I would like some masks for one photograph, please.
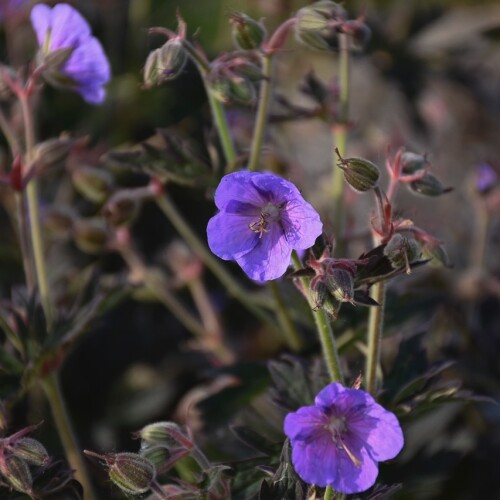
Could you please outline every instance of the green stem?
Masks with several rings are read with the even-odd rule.
[[[259,100],[257,114],[254,129],[250,157],[248,167],[249,172],[257,170],[260,156],[266,124],[269,104],[271,93],[271,87],[272,65],[273,59],[272,55],[263,55],[262,60],[262,69],[263,77],[260,88]]]
[[[276,281],[270,281],[269,286],[272,292],[276,302],[277,308],[276,312],[281,326],[283,330],[283,334],[290,349],[295,352],[299,352],[302,347],[302,341],[298,331],[295,326],[290,316],[289,311],[283,299],[282,294]]]
[[[333,500],[334,496],[334,490],[329,486],[327,486],[325,490],[324,499],[325,500]]]
[[[381,282],[375,284],[372,288],[371,293],[371,297],[380,304],[378,307],[371,307],[369,315],[367,357],[366,361],[365,380],[365,386],[368,392],[375,394],[377,389],[377,369],[379,365],[385,305],[385,283]]]
[[[71,425],[70,421],[61,391],[58,378],[56,372],[52,372],[40,381],[49,402],[56,427],[64,448],[69,464],[75,471],[75,477],[82,485],[84,489],[84,500],[92,500],[96,498],[92,485],[85,466],[81,452]]]
[[[330,377],[333,382],[343,382],[343,378],[340,366],[340,362],[333,332],[329,318],[322,308],[317,308],[311,301],[308,293],[310,280],[309,278],[300,278],[304,292],[308,295],[308,301],[312,309],[314,320],[321,344],[323,355]],[[294,266],[297,270],[302,268],[302,264],[296,251],[292,251],[292,259]]]
[[[166,193],[165,195],[156,199],[157,204],[160,209],[167,217],[178,232],[198,256],[226,288],[227,292],[238,300],[251,312],[264,321],[276,328],[276,325],[269,315],[256,306],[249,298],[249,293],[238,284],[226,270],[222,267],[218,261],[200,240],[183,218]]]
[[[44,256],[44,248],[39,209],[38,190],[37,179],[35,175],[28,183],[26,191],[31,239],[35,268],[35,273],[40,296],[46,319],[47,325],[47,330],[50,334],[53,324],[53,314],[51,305],[48,276]],[[31,168],[32,166],[35,137],[32,108],[30,104],[29,97],[26,92],[19,95],[19,99],[21,106],[25,131],[26,153],[25,166]]]
[[[332,125],[332,137],[334,145],[332,153],[332,170],[334,214],[334,228],[339,242],[342,237],[344,230],[345,219],[344,208],[344,188],[345,184],[342,171],[337,166],[337,157],[335,153],[336,147],[342,157],[346,156],[347,144],[347,131],[349,119],[350,66],[350,56],[349,39],[347,34],[340,34],[339,37],[340,50],[339,55],[339,75],[338,79],[339,89],[339,105],[337,119],[336,123]]]
[[[224,108],[221,102],[216,99],[210,89],[208,78],[210,70],[210,62],[192,46],[187,40],[183,40],[183,46],[186,50],[197,67],[202,77],[210,106],[212,115],[219,137],[226,161],[226,173],[231,172],[234,168],[236,157],[236,153],[226,116]]]

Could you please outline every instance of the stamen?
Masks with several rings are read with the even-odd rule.
[[[339,439],[339,442],[342,448],[346,452],[348,456],[355,466],[355,467],[359,467],[362,465],[362,461],[361,461],[355,457],[355,455],[351,452],[342,439]]]
[[[261,212],[259,220],[256,221],[249,224],[249,229],[254,232],[259,234],[259,239],[262,238],[263,234],[269,232],[268,225],[268,220],[270,216],[271,215],[265,212]]]

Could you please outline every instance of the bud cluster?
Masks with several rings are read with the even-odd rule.
[[[44,446],[38,440],[25,436],[35,429],[35,427],[28,427],[8,437],[0,439],[0,476],[14,490],[30,495],[33,493],[33,477],[30,467],[45,467],[49,462],[50,458]]]

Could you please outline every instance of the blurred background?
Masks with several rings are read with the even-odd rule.
[[[400,146],[428,156],[433,172],[451,192],[439,197],[418,197],[403,188],[398,194],[397,211],[445,243],[451,268],[428,265],[392,282],[389,288],[384,361],[388,395],[396,359],[410,371],[453,361],[440,375],[440,388],[458,379],[464,390],[490,400],[446,403],[409,420],[405,428],[407,445],[399,460],[382,470],[384,482],[404,483],[394,499],[463,499],[500,497],[497,473],[500,462],[500,236],[500,3],[496,1],[366,0],[343,2],[351,17],[363,14],[373,34],[364,50],[353,55],[348,155],[367,157],[383,168],[388,148],[394,153]],[[69,354],[62,373],[63,389],[84,449],[136,451],[130,434],[149,422],[171,419],[191,425],[210,456],[235,459],[248,455],[225,430],[242,408],[263,393],[269,382],[265,361],[287,351],[281,339],[258,323],[235,300],[230,300],[221,285],[207,272],[204,280],[222,325],[225,341],[237,362],[228,366],[214,364],[211,355],[193,344],[192,336],[163,305],[143,294],[132,294],[103,316]],[[147,34],[148,27],[163,26],[175,30],[177,9],[186,21],[189,33],[211,58],[233,49],[228,18],[233,9],[263,20],[269,33],[309,2],[286,0],[129,0],[87,0],[73,3],[91,23],[111,62],[113,76],[104,106],[88,107],[77,95],[46,88],[38,113],[38,138],[47,139],[66,131],[88,138],[88,147],[75,161],[97,166],[108,149],[125,148],[152,137],[160,127],[194,141],[204,156],[210,158],[210,115],[203,84],[191,62],[174,82],[147,91],[142,88],[142,69],[148,53],[165,41]],[[287,103],[309,110],[316,104],[304,91],[304,77],[312,72],[326,87],[334,88],[337,71],[336,52],[316,52],[300,45],[291,37],[276,59],[274,96],[262,167],[292,178],[321,213],[327,233],[333,231],[327,186],[331,168],[332,146],[329,122],[315,118],[290,118]],[[87,253],[70,243],[50,239],[49,260],[55,287],[76,269],[90,266],[107,277],[123,272],[124,262],[115,252]],[[165,250],[178,236],[155,207],[146,204],[131,229],[133,240],[146,261],[167,269],[172,256]],[[22,67],[33,55],[35,46],[27,9],[21,8],[1,22],[0,61]],[[33,390],[14,406],[9,423],[13,430],[44,419],[43,442],[50,451],[60,449],[42,395]],[[1,211],[0,273],[2,297],[7,299],[22,280],[22,268],[9,218]],[[202,237],[215,207],[202,191],[173,188],[171,194],[183,213]],[[369,217],[373,199],[348,193],[350,235],[359,235],[350,248],[352,258],[369,248]],[[94,216],[100,209],[56,186],[68,184],[64,171],[55,171],[43,183],[47,204],[72,202],[84,216]],[[248,153],[256,107],[229,106],[228,115],[238,149],[243,156]],[[363,335],[366,312],[346,309],[338,331]],[[363,365],[362,357],[346,349],[349,374],[354,379]],[[93,472],[111,497],[120,498],[96,465]],[[142,185],[140,174],[120,177],[122,186]],[[4,172],[10,160],[3,138],[0,161]],[[239,268],[227,265],[237,279],[246,282]],[[11,390],[10,382],[0,372],[1,389]],[[195,404],[219,393],[216,403]],[[404,344],[410,354],[405,359],[399,345]],[[318,351],[313,341],[306,357]],[[190,300],[184,288],[179,297]]]

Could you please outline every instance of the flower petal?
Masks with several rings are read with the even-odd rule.
[[[215,193],[215,204],[219,209],[223,210],[230,201],[237,201],[250,204],[261,208],[268,202],[261,195],[251,182],[251,179],[256,176],[263,175],[256,172],[243,171],[239,171],[227,175],[223,177]]]
[[[40,46],[43,44],[45,37],[51,25],[51,15],[52,9],[44,4],[38,4],[33,7],[30,16],[31,22],[37,37],[38,42]]]
[[[76,47],[82,41],[91,36],[90,26],[80,13],[70,5],[63,3],[55,5],[52,10],[50,24],[51,36],[50,50],[54,51],[61,48],[72,47]]]
[[[313,246],[316,240],[322,233],[323,225],[317,212],[310,204],[300,197],[290,200],[282,211],[282,221],[288,242],[294,249],[305,250]]]
[[[316,438],[319,433],[323,434],[323,426],[327,423],[325,414],[318,406],[307,406],[299,408],[296,412],[289,413],[285,418],[284,423],[284,432],[290,439],[292,443],[298,440],[306,441]]]
[[[319,392],[315,398],[315,404],[319,406],[324,408],[328,408],[332,406],[337,400],[340,394],[344,393],[347,390],[342,384],[334,382],[336,383],[331,383]]]
[[[285,201],[298,197],[302,199],[300,192],[294,184],[282,178],[270,173],[262,173],[258,175],[251,177],[250,180],[254,187],[266,197],[268,201],[278,204]]]
[[[327,433],[321,433],[316,440],[308,441],[298,441],[292,445],[292,462],[297,473],[303,481],[323,487],[336,483],[338,471],[338,451],[329,434]]]
[[[286,271],[290,262],[292,250],[287,241],[282,230],[277,223],[272,223],[269,232],[263,234],[261,238],[257,238],[257,243],[252,250],[236,258],[237,262],[251,279],[258,281],[267,281],[280,278]]]
[[[210,219],[207,228],[208,245],[214,254],[225,260],[235,260],[253,250],[260,242],[258,235],[249,228],[250,224],[255,221],[255,217],[236,214],[230,214],[222,211]]]

